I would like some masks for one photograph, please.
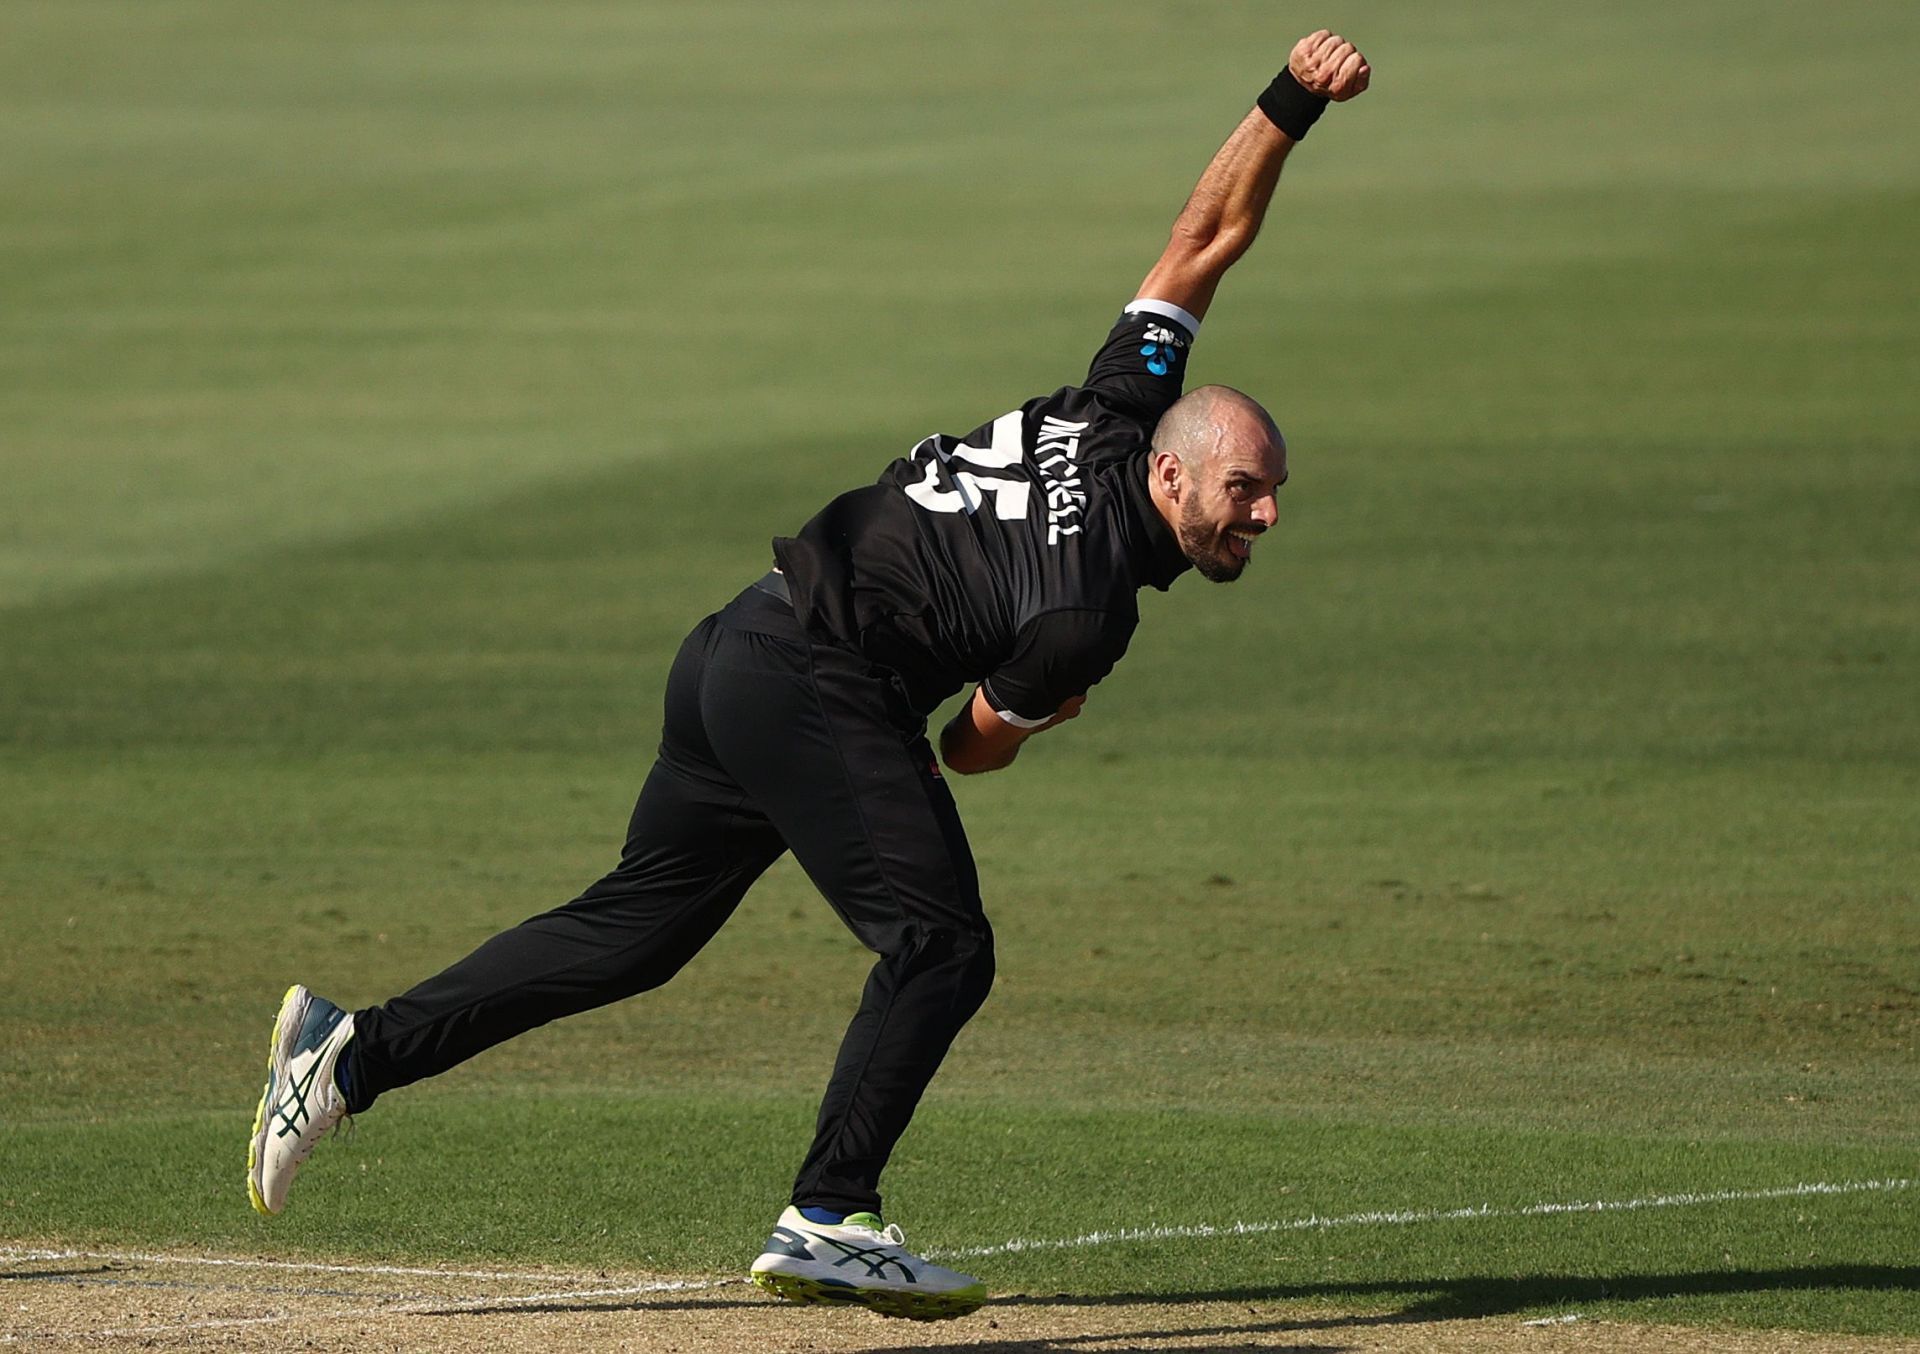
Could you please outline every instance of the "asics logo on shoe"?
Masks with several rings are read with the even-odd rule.
[[[783,1227],[776,1226],[765,1247],[766,1252],[784,1254],[796,1259],[807,1260],[812,1258],[811,1252],[807,1247],[805,1238]]]
[[[307,1071],[300,1081],[289,1086],[287,1096],[275,1105],[274,1117],[279,1121],[275,1131],[277,1138],[300,1132],[303,1122],[311,1117],[307,1104],[307,1098],[312,1089],[319,1066],[317,1060]]]
[[[811,1240],[827,1245],[842,1253],[840,1258],[831,1262],[835,1268],[858,1262],[865,1266],[868,1276],[885,1279],[887,1266],[891,1265],[899,1270],[904,1282],[915,1283],[915,1274],[899,1257],[899,1253],[889,1246],[865,1247],[857,1246],[834,1237],[815,1233],[807,1233]],[[809,1253],[798,1258],[813,1258]]]
[[[275,1088],[273,1115],[278,1122],[275,1133],[278,1138],[300,1132],[303,1122],[312,1117],[307,1103],[321,1065],[319,1060],[315,1060],[300,1079],[286,1087],[284,1099]],[[310,1011],[296,1045],[296,1055],[321,1046],[346,1014],[337,1008],[322,1009],[317,1003],[315,1009]]]

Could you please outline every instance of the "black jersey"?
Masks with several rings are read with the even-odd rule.
[[[924,716],[969,681],[983,681],[989,702],[1013,725],[1036,727],[1107,674],[1124,652],[1138,621],[1135,591],[1144,584],[1163,589],[1189,564],[1147,494],[1147,451],[1154,424],[1181,393],[1187,352],[1198,323],[1180,307],[1143,298],[1128,306],[1094,359],[1085,382],[1028,401],[961,438],[936,433],[887,467],[876,484],[835,498],[794,537],[775,539],[774,551],[802,623],[820,637],[855,649],[901,674],[912,706]]]

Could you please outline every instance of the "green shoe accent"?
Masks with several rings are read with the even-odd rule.
[[[840,1225],[867,1227],[877,1232],[884,1231],[884,1225],[880,1216],[870,1212],[860,1212],[846,1215]]]
[[[883,1316],[922,1321],[954,1319],[975,1312],[986,1302],[988,1294],[984,1283],[940,1294],[900,1290],[861,1288],[776,1272],[753,1272],[751,1282],[778,1298],[803,1305],[863,1306]]]
[[[920,1321],[948,1320],[968,1315],[976,1311],[986,1302],[988,1296],[985,1284],[978,1284],[967,1288],[936,1294],[897,1290],[861,1290],[860,1302],[880,1315]]]
[[[751,1276],[752,1282],[777,1298],[803,1305],[856,1305],[860,1302],[855,1290],[849,1286],[828,1283],[795,1275],[775,1272],[754,1272]]]
[[[287,1012],[287,1004],[298,988],[296,984],[289,987],[283,997],[280,1010],[277,1014],[266,1061],[267,1079],[257,1106],[250,1134],[247,1174],[247,1186],[250,1203],[255,1211],[264,1216],[271,1216],[271,1212],[260,1192],[256,1179],[261,1131],[266,1119],[269,1103],[274,1087],[273,1070],[283,1038],[283,1025]]]

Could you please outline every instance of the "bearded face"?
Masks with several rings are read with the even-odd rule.
[[[1267,528],[1258,522],[1228,525],[1216,522],[1197,494],[1189,494],[1182,503],[1176,534],[1180,547],[1197,572],[1212,582],[1223,583],[1237,580],[1242,574],[1250,557],[1254,538]]]
[[[1255,540],[1277,521],[1276,491],[1287,475],[1284,443],[1236,450],[1220,448],[1185,476],[1175,524],[1177,542],[1198,573],[1211,581],[1223,583],[1239,579],[1251,557]]]

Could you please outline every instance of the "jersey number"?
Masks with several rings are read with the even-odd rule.
[[[923,478],[904,489],[908,496],[925,509],[938,512],[974,514],[980,507],[984,497],[992,499],[996,517],[1002,520],[1021,520],[1027,516],[1031,484],[1024,480],[977,474],[983,470],[1010,470],[1022,460],[1022,413],[1016,409],[993,421],[990,446],[981,449],[961,442],[948,449],[939,437],[928,437],[915,447],[911,457],[917,460],[924,450],[932,453]],[[952,488],[940,487],[943,469]]]

